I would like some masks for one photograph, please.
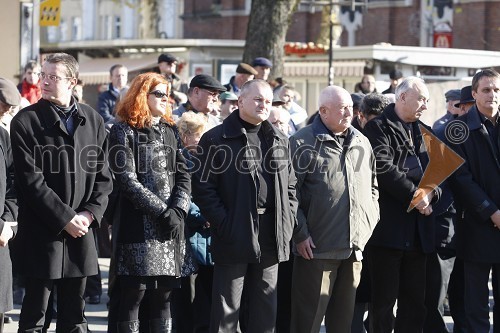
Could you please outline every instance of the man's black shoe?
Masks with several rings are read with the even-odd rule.
[[[93,296],[89,296],[85,297],[85,300],[87,304],[100,304],[101,300],[101,299],[100,295],[95,295]]]

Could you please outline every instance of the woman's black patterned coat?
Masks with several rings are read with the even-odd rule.
[[[185,217],[189,208],[190,188],[190,177],[187,171],[185,160],[178,148],[178,142],[173,128],[161,120],[160,123],[148,128],[136,129],[125,123],[118,123],[113,126],[110,133],[110,164],[120,190],[120,197],[115,213],[113,226],[118,225],[116,244],[117,274],[133,276],[181,276],[181,269],[186,269],[186,241],[182,229],[177,238],[170,239],[164,231],[165,227],[157,219],[169,208],[180,209]]]

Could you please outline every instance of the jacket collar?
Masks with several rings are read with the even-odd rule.
[[[242,136],[246,136],[246,130],[241,123],[239,119],[239,108],[233,112],[223,121],[222,125],[222,136],[225,138],[234,138]],[[264,136],[269,139],[270,138],[279,138],[279,134],[272,124],[270,124],[267,120],[262,122],[261,127],[264,132]]]
[[[324,124],[321,119],[321,117],[318,113],[318,116],[314,118],[314,119],[311,125],[313,134],[319,141],[333,141],[337,142],[331,134]],[[354,133],[354,132],[351,125],[347,130],[346,134],[346,138],[348,138],[355,134]]]
[[[403,134],[405,138],[410,139],[408,135],[407,131],[403,122],[395,112],[395,103],[390,103],[383,112],[383,116],[385,116],[388,125],[400,133],[404,133]],[[411,130],[415,136],[413,139],[415,143],[421,142],[421,138],[422,134],[418,125],[422,124],[418,119],[417,121],[410,123],[405,124],[413,129]]]
[[[406,134],[405,125],[404,127],[403,122],[396,113],[395,108],[395,104],[391,102],[386,108],[383,113],[385,116],[387,120],[388,125],[392,127],[397,130]]]
[[[479,110],[478,110],[476,105],[474,105],[465,116],[465,120],[470,130],[476,130],[482,127],[482,121],[481,119]]]
[[[52,127],[57,125],[64,131],[66,132],[65,126],[61,123],[61,119],[54,106],[48,101],[44,99],[40,99],[38,103],[40,107],[40,113],[41,117],[46,125]],[[75,125],[79,125],[84,125],[86,121],[84,114],[81,109],[79,104],[75,102],[77,109],[77,113],[76,118],[80,119],[80,121],[75,121]],[[76,126],[75,127],[76,132]]]

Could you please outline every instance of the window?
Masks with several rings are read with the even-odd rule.
[[[114,38],[121,38],[121,17],[119,16],[115,16],[114,21]]]
[[[81,40],[82,38],[82,21],[81,17],[72,17],[72,39],[75,40]]]

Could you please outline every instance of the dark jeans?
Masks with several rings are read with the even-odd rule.
[[[419,251],[407,251],[371,246],[366,249],[369,253],[372,288],[372,316],[374,333],[390,333],[394,329],[394,333],[422,333],[426,312],[425,303],[426,265],[426,254]],[[397,299],[398,305],[395,321],[393,315],[393,309]]]

